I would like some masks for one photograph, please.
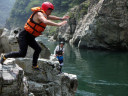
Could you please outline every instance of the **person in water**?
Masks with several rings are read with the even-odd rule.
[[[64,49],[64,42],[61,41],[59,44],[60,45],[57,45],[54,51],[54,54],[58,60],[60,64],[60,74],[62,71],[62,66],[64,65],[63,61]]]
[[[54,9],[54,7],[52,3],[48,2],[44,2],[41,7],[34,7],[30,9],[34,12],[33,13],[27,21],[25,25],[24,26],[24,30],[20,32],[18,40],[19,44],[19,51],[17,52],[12,52],[5,54],[1,54],[0,62],[2,65],[4,61],[8,58],[12,58],[25,57],[27,52],[28,46],[29,46],[35,50],[33,55],[32,66],[33,69],[39,69],[37,62],[39,55],[41,51],[41,48],[36,41],[35,38],[42,34],[42,33],[45,29],[47,25],[54,26],[59,26],[57,27],[65,25],[68,22],[64,20],[70,19],[69,18],[69,16],[58,17],[56,16],[51,15],[51,14]],[[57,23],[56,23],[50,20],[61,20],[61,22]]]

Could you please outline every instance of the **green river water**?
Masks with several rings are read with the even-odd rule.
[[[72,74],[76,74],[78,79],[78,88],[75,96],[128,96],[128,52],[118,52],[100,51],[83,49],[79,49],[73,46],[68,45],[70,44],[65,44],[64,64],[63,68],[63,72],[71,73]],[[45,38],[41,41],[51,50],[51,53],[53,53],[53,51],[57,44],[57,42],[53,42],[49,41]]]

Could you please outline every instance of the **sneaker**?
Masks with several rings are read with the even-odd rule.
[[[32,66],[33,69],[40,70],[40,69],[38,65],[36,66]]]
[[[4,54],[1,54],[1,57],[0,62],[3,66],[3,62],[7,59],[4,57]]]

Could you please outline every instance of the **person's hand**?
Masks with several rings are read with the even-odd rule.
[[[69,19],[71,17],[67,16],[63,16],[62,19],[63,20]]]
[[[67,22],[68,21],[63,21],[59,23],[58,22],[58,26],[64,26]]]

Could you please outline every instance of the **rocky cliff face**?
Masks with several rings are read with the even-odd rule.
[[[97,48],[101,49],[118,50],[128,50],[128,30],[128,1],[126,0],[90,0],[90,6],[88,10],[88,13],[78,22],[72,37],[67,41],[70,41],[71,44],[74,44],[81,48]],[[65,35],[67,33],[66,31]]]
[[[81,4],[79,5],[81,6],[76,6],[70,10],[71,11],[66,14],[67,15],[71,16],[70,17],[69,21],[67,22],[69,23],[64,26],[57,29],[57,33],[54,35],[54,39],[60,40],[58,39],[63,39],[68,42],[69,40],[73,38],[73,34],[75,33],[76,27],[79,23],[80,20],[83,19],[84,15],[87,14],[87,10],[89,5],[89,0],[87,0]]]

